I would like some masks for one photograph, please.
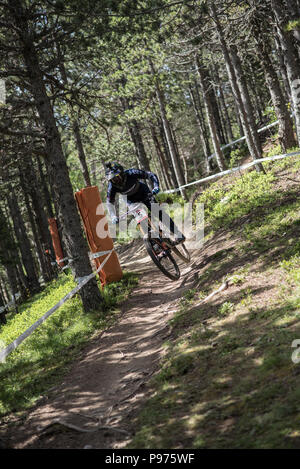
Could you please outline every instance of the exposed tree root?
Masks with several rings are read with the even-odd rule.
[[[67,422],[61,419],[54,419],[51,423],[43,427],[38,429],[39,432],[44,435],[52,432],[57,430],[57,428],[54,429],[53,426],[60,426],[65,427],[69,429],[84,433],[90,433],[95,432],[101,430],[113,431],[124,434],[129,435],[129,434],[130,433],[125,430],[114,427],[108,426],[99,425],[92,429],[86,429]]]

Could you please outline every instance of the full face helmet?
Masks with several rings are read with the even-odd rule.
[[[113,163],[108,162],[110,163],[106,163],[105,178],[106,176],[107,181],[111,181],[114,185],[120,186],[123,184],[124,180],[124,170],[123,166],[118,163],[113,162]]]

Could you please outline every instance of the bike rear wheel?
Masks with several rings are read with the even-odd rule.
[[[172,280],[178,280],[180,277],[180,271],[178,265],[173,257],[170,253],[169,249],[164,250],[159,241],[159,240],[149,238],[147,235],[143,239],[144,244],[149,255],[158,268],[160,269],[162,273]]]

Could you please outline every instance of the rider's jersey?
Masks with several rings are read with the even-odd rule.
[[[147,185],[141,182],[140,183],[140,179],[146,179],[150,180],[153,184],[155,189],[159,187],[159,181],[157,177],[153,172],[136,169],[129,169],[124,171],[124,180],[121,186],[112,183],[111,180],[108,184],[107,195],[107,201],[109,209],[112,215],[114,215],[113,211],[115,199],[116,194],[119,193],[127,197],[128,201],[132,201],[136,202],[139,201],[143,201],[146,193],[149,193],[149,189]]]

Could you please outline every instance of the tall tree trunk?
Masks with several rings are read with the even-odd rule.
[[[47,209],[47,214],[48,218],[53,218],[54,214],[52,206],[52,202],[50,192],[48,187],[47,178],[43,171],[43,165],[40,157],[38,155],[36,159],[37,160],[39,173],[39,178],[41,182],[42,189]]]
[[[288,13],[290,20],[295,21],[298,23],[296,27],[294,27],[292,31],[293,35],[297,42],[298,56],[300,52],[300,28],[299,24],[300,14],[300,9],[299,2],[295,0],[293,1],[289,1],[289,0],[285,3],[287,3]]]
[[[84,180],[86,187],[91,186],[91,182],[88,168],[86,156],[83,145],[82,140],[79,123],[77,119],[73,118],[71,114],[71,110],[69,107],[70,114],[70,118],[72,125],[73,132],[75,137],[75,143],[77,148],[79,161],[80,162],[81,170]],[[62,54],[61,49],[57,42],[56,45],[59,61],[59,67],[63,81],[67,86],[68,81],[66,67],[65,69],[64,59]]]
[[[280,41],[278,36],[277,35],[276,29],[274,26],[274,40],[276,48],[276,53],[278,60],[278,68],[279,68],[278,72],[277,72],[279,76],[278,78],[283,80],[284,86],[284,90],[287,101],[291,103],[292,101],[290,84],[288,79],[287,72],[285,65],[283,53]]]
[[[244,137],[245,135],[244,128],[241,119],[239,107],[236,97],[233,92],[233,98],[235,111],[236,121],[239,128],[239,133],[240,137]]]
[[[249,79],[247,76],[247,83],[249,88],[252,92],[254,103],[253,105],[254,109],[254,113],[256,114],[259,124],[259,125],[265,122],[265,118],[263,114],[265,110],[269,100],[264,99],[264,94],[260,92],[257,92],[257,84],[256,80],[257,68],[261,66],[261,62],[253,64],[251,60],[249,60],[249,71],[248,69]]]
[[[150,167],[148,159],[146,153],[141,133],[140,126],[137,120],[133,118],[127,121],[127,127],[132,141],[135,147],[136,152],[136,156],[139,164],[139,168],[150,172]],[[129,110],[133,111],[134,107],[129,101],[127,97],[121,96],[120,101],[124,113]],[[118,90],[119,88],[123,89],[126,85],[127,81],[125,74],[124,73],[119,81]],[[123,72],[121,62],[118,58],[118,69]]]
[[[300,143],[300,62],[296,47],[295,46],[291,32],[285,30],[286,25],[288,21],[288,18],[285,5],[281,0],[271,0],[271,4],[273,9],[277,26],[277,32],[281,45],[284,57],[291,93],[293,108],[295,115],[296,131],[299,145]]]
[[[207,93],[209,97],[211,104],[215,122],[216,128],[221,146],[227,144],[224,131],[222,123],[222,117],[220,113],[220,109],[218,103],[215,91],[212,81],[210,70],[206,69],[207,79]]]
[[[40,227],[40,223],[36,223],[33,212],[31,206],[28,192],[27,187],[21,170],[20,172],[20,181],[23,193],[28,216],[31,227],[36,248],[37,255],[42,275],[45,282],[49,282],[50,280],[54,278],[54,274],[53,269],[49,270],[49,266],[46,261],[43,246],[38,233],[38,227]]]
[[[236,100],[239,110],[242,124],[248,147],[250,152],[253,159],[254,160],[261,158],[261,154],[258,153],[249,124],[237,82],[235,73],[227,45],[225,40],[223,31],[217,15],[216,9],[214,4],[211,4],[210,9],[213,18],[215,22],[218,36],[221,46],[226,65],[226,67],[229,78],[234,96]],[[263,165],[259,163],[254,166],[258,172],[264,172]]]
[[[0,313],[0,324],[6,324],[6,318],[5,313],[6,315],[5,309],[4,311]],[[0,293],[0,311],[2,306],[3,308],[4,304],[4,299],[1,292]]]
[[[200,115],[199,108],[198,108],[195,95],[191,85],[189,85],[189,91],[193,106],[199,131],[200,141],[202,144],[204,156],[205,167],[205,171],[206,175],[210,174],[211,170],[209,160],[210,153],[210,149],[208,143],[208,142],[204,135],[203,122]]]
[[[175,187],[177,186],[177,182],[175,173],[168,145],[163,124],[160,120],[158,122],[160,137],[164,150],[165,155],[169,170],[170,170],[171,186]]]
[[[30,243],[25,226],[16,195],[14,190],[11,185],[9,188],[10,193],[7,195],[7,199],[13,222],[16,237],[18,241],[24,267],[26,272],[29,285],[30,292],[34,293],[40,290],[40,287],[36,270],[34,259],[31,251],[31,247]]]
[[[45,133],[46,147],[50,169],[50,173],[54,189],[58,199],[58,203],[61,213],[64,225],[65,239],[67,243],[68,256],[73,260],[70,265],[75,278],[80,278],[88,275],[92,273],[88,252],[88,247],[81,228],[81,223],[75,200],[66,162],[63,152],[59,133],[56,124],[52,107],[48,96],[46,90],[42,72],[40,66],[37,52],[33,40],[32,33],[29,32],[29,28],[24,10],[20,0],[11,0],[10,6],[14,22],[17,28],[21,44],[21,49],[28,74],[28,78],[31,86],[31,91],[42,123],[45,129]],[[96,278],[92,278],[80,291],[80,295],[83,303],[84,311],[96,310],[102,304],[103,300],[98,287]]]
[[[202,123],[203,134],[206,142],[206,146],[209,157],[212,153],[209,140],[209,132],[206,123],[204,113],[202,109],[203,108],[200,96],[199,88],[197,80],[195,78],[194,83],[194,87],[196,100],[200,118]]]
[[[179,187],[183,186],[185,182],[182,174],[182,170],[179,159],[178,160],[175,144],[173,139],[169,121],[168,121],[165,107],[164,96],[159,83],[157,79],[155,80],[156,92],[157,100],[158,100],[161,117],[165,133],[169,149],[174,170],[176,176],[177,184]],[[151,60],[149,60],[152,75],[155,77],[156,75],[155,70],[153,64]],[[184,199],[187,200],[186,195],[184,188],[181,188],[180,191],[181,194]]]
[[[37,178],[36,172],[33,169],[33,162],[30,158],[29,160],[25,159],[23,162],[23,168],[19,165],[20,177],[23,189],[25,193],[29,194],[32,202],[32,206],[37,220],[36,224],[42,249],[45,250],[46,248],[50,250],[54,257],[54,252],[52,248],[52,242],[48,226],[48,222],[46,213],[44,208],[45,204],[42,196],[43,192],[39,196],[39,181]]]
[[[179,150],[179,148],[177,136],[173,126],[172,122],[169,122],[170,127],[173,140],[178,161],[180,161],[180,167],[183,168],[182,171],[182,175],[184,179],[185,184],[189,183],[188,182],[188,178],[187,163],[186,158],[182,151]]]
[[[9,293],[7,285],[8,284],[7,279],[4,275],[4,278],[1,278],[1,284],[2,294],[5,302],[6,304],[9,300]]]
[[[80,161],[81,169],[85,184],[87,187],[91,186],[90,174],[88,169],[86,157],[82,141],[79,124],[77,119],[74,119],[72,123],[73,132],[74,132],[79,161]]]
[[[22,262],[21,253],[17,243],[18,243],[15,235],[14,230],[9,213],[9,209],[5,206],[5,214],[8,233],[7,232],[8,249],[7,247],[8,256],[8,260],[13,266],[15,273],[19,290],[21,290],[23,298],[27,298],[30,290],[29,280],[25,274],[25,269]]]
[[[208,75],[205,69],[200,63],[198,56],[196,56],[195,61],[200,84],[200,86],[203,98],[207,116],[208,123],[211,135],[213,145],[215,153],[217,164],[220,171],[224,171],[226,169],[226,165],[224,157],[222,152],[219,138],[216,126],[212,104],[210,98],[208,91],[208,85],[207,81],[208,79]]]
[[[241,97],[246,114],[247,119],[250,127],[257,155],[261,158],[262,154],[262,148],[261,144],[257,130],[253,108],[250,97],[246,81],[244,75],[240,58],[238,54],[236,46],[232,45],[230,51],[232,62],[237,80],[237,85],[238,85]]]
[[[290,148],[296,146],[296,141],[294,136],[293,123],[288,111],[287,107],[277,74],[270,59],[271,53],[270,45],[267,40],[262,34],[260,23],[257,21],[254,29],[257,46],[257,51],[265,76],[266,83],[268,87],[274,108],[277,117],[279,122],[279,140],[282,147],[285,152]]]
[[[154,144],[161,168],[162,168],[162,172],[166,188],[169,189],[171,188],[171,184],[168,172],[168,169],[164,154],[163,153],[159,140],[155,131],[155,129],[154,125],[150,123],[150,125],[151,133]]]
[[[0,295],[2,296],[3,302],[4,304],[6,301],[6,299],[4,287],[5,280],[0,275]]]
[[[9,223],[7,223],[8,217],[6,213],[5,215],[0,206],[0,236],[1,240],[0,247],[0,254],[1,262],[4,266],[7,274],[8,282],[12,294],[16,294],[18,291],[18,282],[15,265],[16,267],[18,260],[17,249]],[[6,290],[7,300],[10,300],[10,296]]]
[[[12,262],[6,262],[5,265],[6,270],[9,283],[10,291],[11,291],[11,295],[16,295],[14,294],[18,293],[19,288],[18,287],[18,282],[17,277],[16,270]]]
[[[132,121],[128,123],[128,127],[132,141],[133,141],[136,150],[137,160],[138,158],[140,168],[146,171],[150,171],[150,168],[144,145],[139,126],[136,120],[134,118]]]
[[[22,265],[20,262],[17,262],[14,266],[15,270],[15,274],[17,279],[18,285],[18,290],[21,294],[21,300],[24,300],[28,298],[28,290],[26,286],[26,280]]]
[[[230,141],[233,141],[234,139],[231,123],[228,112],[223,89],[223,85],[220,79],[219,73],[217,64],[216,66],[215,64],[214,70],[218,85],[218,90],[220,95],[220,99],[221,101],[224,114],[225,124],[228,134]]]
[[[150,172],[150,167],[148,159],[146,153],[139,125],[135,118],[127,122],[127,128],[135,148],[136,156],[138,163],[139,168]],[[133,109],[133,106],[129,104],[128,98],[121,97],[120,100],[122,106],[123,112]]]

